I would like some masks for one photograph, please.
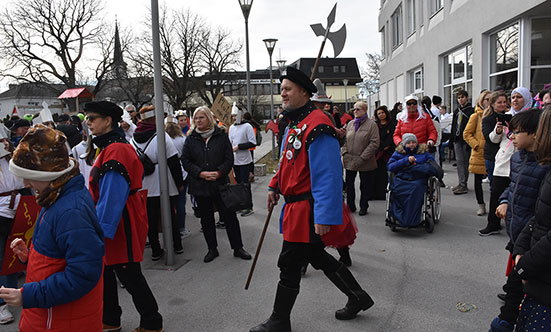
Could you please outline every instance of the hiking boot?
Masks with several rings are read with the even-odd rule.
[[[478,231],[480,232],[478,232],[480,236],[488,236],[493,235],[501,233],[500,232],[501,227],[497,228],[488,227],[488,226],[485,228]]]
[[[486,214],[485,204],[478,204],[479,208],[478,207],[477,214],[478,216],[482,216]]]
[[[461,185],[456,186],[458,187],[454,187],[453,192],[453,194],[458,195],[464,194],[468,193],[468,189],[465,187]]]
[[[11,312],[9,311],[8,306],[9,305],[5,304],[0,306],[0,324],[3,325],[8,324],[14,321],[14,318]]]

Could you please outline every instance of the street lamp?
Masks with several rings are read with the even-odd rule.
[[[274,118],[273,113],[274,106],[273,95],[273,85],[272,62],[272,56],[275,45],[277,41],[277,39],[270,38],[272,39],[265,39],[263,40],[266,46],[267,50],[269,54],[270,64],[270,97],[271,101],[270,116],[270,121],[273,121]],[[272,159],[274,160],[276,159],[275,148],[275,137],[273,129],[272,132]]]
[[[281,60],[276,60],[276,62],[280,72],[280,74],[283,73],[283,72],[285,69],[286,60],[285,60],[279,59]]]
[[[348,112],[348,104],[347,91],[348,79],[343,79],[342,81],[345,87],[345,112]]]
[[[248,19],[250,11],[252,6],[253,0],[238,0],[240,6],[244,16],[245,20],[246,47],[246,78],[247,84],[246,82],[247,92],[247,111],[253,114],[251,106],[250,80],[250,72],[249,49],[248,26]]]

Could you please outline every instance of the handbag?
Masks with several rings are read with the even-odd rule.
[[[238,211],[252,208],[252,195],[250,185],[249,183],[245,183],[229,184],[219,186],[219,191],[222,202],[226,208],[234,212]]]

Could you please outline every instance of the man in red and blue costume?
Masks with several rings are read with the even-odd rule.
[[[143,255],[148,227],[145,199],[139,191],[142,187],[143,167],[133,147],[126,141],[124,132],[118,125],[122,116],[122,109],[115,104],[107,101],[97,101],[86,103],[84,109],[87,116],[87,124],[91,133],[95,136],[92,142],[96,148],[89,153],[94,153],[96,157],[90,173],[89,188],[96,206],[99,221],[105,236],[105,249],[103,327],[103,332],[120,331],[122,310],[119,306],[115,274],[131,295],[135,306],[140,315],[140,325],[134,332],[155,331],[162,331],[162,317],[159,312],[156,300],[141,271],[140,263],[143,259]]]
[[[306,75],[293,67],[287,67],[286,72],[280,77],[283,105],[289,122],[282,142],[281,159],[278,171],[270,183],[268,191],[268,207],[273,208],[282,193],[285,201],[280,218],[280,228],[284,240],[278,262],[280,274],[273,311],[268,320],[250,330],[252,332],[291,332],[290,313],[299,292],[302,266],[309,263],[316,269],[321,269],[326,275],[349,298],[346,306],[335,313],[336,318],[342,320],[353,319],[359,311],[367,309],[373,305],[373,301],[357,282],[349,270],[326,251],[322,237],[331,232],[338,230],[338,225],[343,224],[342,175],[339,143],[336,137],[336,132],[330,118],[310,102],[310,97],[317,89]]]

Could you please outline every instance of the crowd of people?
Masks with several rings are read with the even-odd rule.
[[[162,258],[169,244],[177,255],[184,252],[183,239],[192,234],[185,224],[188,197],[201,226],[207,249],[203,261],[208,264],[219,256],[216,228],[225,228],[234,257],[246,260],[253,258],[244,247],[238,216],[245,217],[254,213],[252,206],[243,210],[229,209],[220,191],[229,183],[246,185],[254,179],[254,148],[261,143],[260,126],[248,113],[233,105],[230,124],[221,123],[207,106],[200,106],[192,113],[180,110],[165,118],[165,141],[171,228],[170,244],[159,240],[161,209],[158,138],[154,105],[121,107],[108,101],[86,102],[83,112],[73,116],[61,115],[54,120],[48,110],[22,118],[14,116],[0,126],[0,261],[10,233],[21,195],[34,194],[41,211],[30,243],[17,238],[9,245],[21,262],[27,264],[26,281],[20,289],[15,274],[0,277],[0,325],[14,321],[8,306],[22,306],[20,331],[51,329],[59,331],[120,331],[122,310],[118,298],[118,282],[130,293],[141,320],[135,331],[163,331],[163,321],[155,296],[140,268],[148,246],[153,262]],[[345,307],[334,312],[337,319],[348,320],[375,304],[348,269],[352,262],[349,251],[357,230],[350,215],[358,211],[359,217],[368,214],[370,200],[385,199],[389,174],[405,174],[412,179],[421,174],[434,174],[445,158],[455,156],[458,184],[451,189],[455,195],[467,194],[469,173],[473,174],[478,216],[487,215],[487,226],[477,233],[482,236],[500,233],[503,218],[509,238],[507,275],[500,313],[491,323],[490,331],[549,331],[551,319],[551,281],[547,268],[550,249],[551,145],[551,89],[534,94],[522,86],[510,92],[482,90],[472,108],[467,90],[456,91],[458,107],[449,114],[440,97],[408,95],[390,110],[384,105],[376,107],[371,118],[366,102],[358,101],[350,112],[341,112],[325,91],[319,78],[313,82],[298,69],[289,66],[280,78],[282,102],[277,118],[279,167],[268,187],[267,204],[270,210],[284,197],[280,221],[283,243],[277,266],[281,271],[272,313],[266,321],[252,328],[252,332],[291,332],[290,316],[307,265],[320,269],[348,299]],[[486,177],[490,185],[490,203],[487,210],[482,185]],[[337,248],[340,256],[338,260],[326,251],[326,245]],[[356,198],[356,178],[359,173],[359,202]]]

